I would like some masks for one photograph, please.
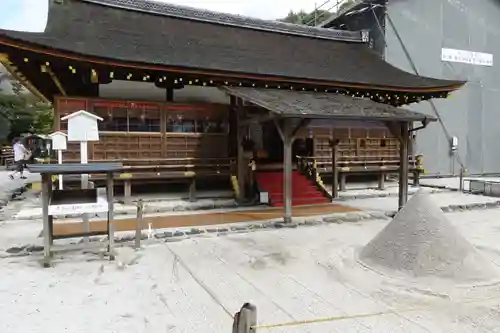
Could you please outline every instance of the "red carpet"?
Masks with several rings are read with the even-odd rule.
[[[323,204],[331,202],[311,181],[297,171],[292,171],[292,205],[295,206],[304,205]],[[271,206],[277,207],[281,207],[284,205],[283,200],[283,186],[284,176],[283,171],[262,171],[257,173],[256,178],[258,184],[261,190],[268,192]]]

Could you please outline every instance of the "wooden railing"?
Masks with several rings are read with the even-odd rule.
[[[91,161],[91,163],[120,162],[124,164],[121,172],[117,173],[117,178],[128,179],[151,179],[164,178],[168,179],[191,178],[198,176],[230,176],[234,168],[235,158],[162,158],[160,159],[151,159],[147,161],[143,159],[98,160]],[[79,163],[79,160],[68,159],[63,163]],[[55,160],[51,163],[57,163]]]
[[[340,156],[337,163],[337,167],[339,171],[348,172],[370,172],[390,170],[399,171],[400,163],[399,156],[369,157],[362,157]],[[302,157],[308,161],[315,163],[317,171],[321,173],[332,172],[332,157]],[[421,158],[417,157],[409,156],[409,169],[416,169],[421,168]]]
[[[400,166],[400,161],[397,156],[371,157],[359,157],[343,156],[338,159],[336,168],[339,176],[339,190],[343,191],[346,187],[346,179],[347,175],[377,174],[379,178],[379,189],[383,189],[386,175],[399,172]],[[318,184],[322,185],[321,175],[332,174],[332,157],[298,157],[299,165],[302,170],[312,177],[318,179]],[[422,164],[422,155],[415,156],[409,156],[409,173],[413,175],[414,185],[418,185],[420,176],[424,171]]]
[[[314,161],[297,155],[297,166],[300,172],[308,177],[322,193],[331,199],[333,198],[331,193],[328,190],[324,184],[320,174],[317,170]]]

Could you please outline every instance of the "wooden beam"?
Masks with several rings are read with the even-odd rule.
[[[67,94],[59,79],[54,73],[50,67],[51,66],[46,65],[42,65],[41,68],[41,72],[49,74],[49,75],[61,94],[63,96],[67,96]]]
[[[41,100],[46,103],[50,103],[50,100],[46,97],[23,75],[17,71],[17,67],[10,61],[8,55],[4,53],[0,53],[0,63],[5,67],[9,74],[17,80],[29,91],[34,95]]]

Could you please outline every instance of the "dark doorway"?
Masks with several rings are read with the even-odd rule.
[[[293,161],[297,161],[297,156],[304,157],[308,157],[313,155],[313,139],[309,138],[297,138],[294,142],[292,148],[292,155]]]
[[[263,162],[271,163],[282,162],[283,160],[283,143],[278,131],[274,123],[272,122],[267,122],[262,125],[263,139],[263,146],[267,153],[267,158],[263,159]]]

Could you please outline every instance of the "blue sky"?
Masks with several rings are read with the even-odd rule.
[[[285,17],[290,10],[299,11],[299,10],[312,11],[315,6],[315,2],[319,6],[325,2],[325,0],[154,0],[156,1],[177,4],[223,12],[244,15],[266,19],[275,19]],[[48,4],[48,0],[0,0],[0,28],[21,31],[40,32],[44,31],[47,20]],[[338,0],[331,0],[324,5],[323,9],[329,9],[335,5]]]
[[[5,29],[26,31],[35,32],[42,32],[45,28],[47,19],[48,5],[48,0],[1,0],[0,21],[0,28]]]

